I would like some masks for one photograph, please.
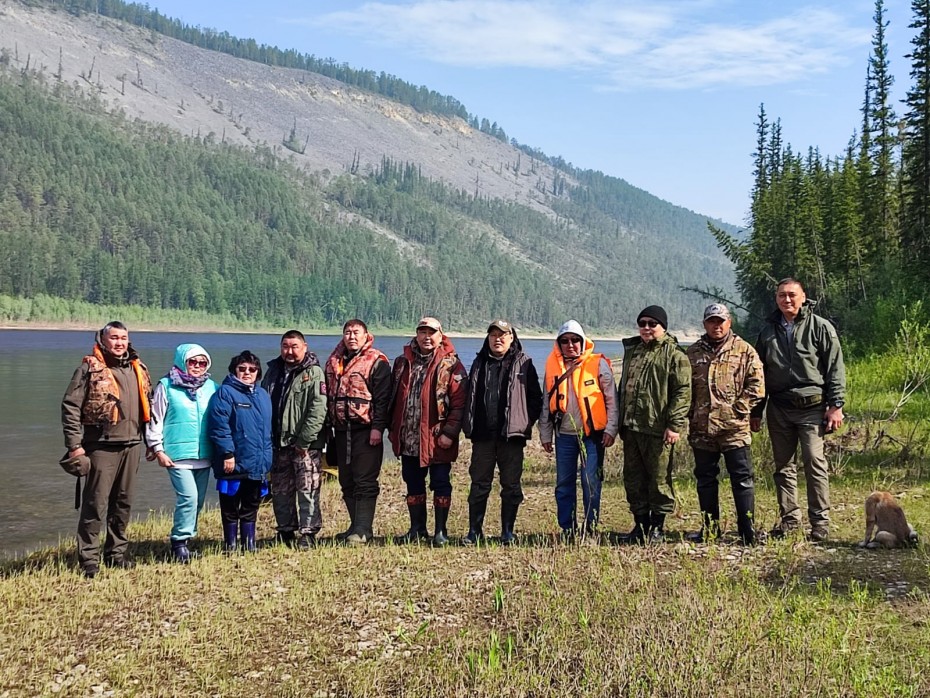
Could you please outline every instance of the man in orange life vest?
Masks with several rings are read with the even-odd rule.
[[[143,430],[149,419],[152,388],[149,373],[130,343],[127,328],[120,322],[109,322],[98,334],[92,353],[85,357],[73,376],[63,398],[61,408],[63,432],[69,458],[87,458],[91,464],[83,492],[77,535],[77,550],[79,563],[85,576],[92,579],[99,571],[99,534],[105,520],[107,533],[104,545],[104,561],[110,566],[127,568],[133,565],[127,554],[128,542],[126,531],[130,518],[135,478],[143,451]]]
[[[593,353],[594,343],[586,337],[578,321],[570,320],[559,329],[554,348],[546,363],[542,414],[539,423],[540,438],[543,448],[549,453],[555,451],[557,480],[555,492],[558,521],[565,537],[573,538],[576,528],[576,481],[578,477],[578,458],[582,455],[581,479],[584,510],[584,533],[595,534],[599,517],[605,448],[613,444],[616,437],[618,416],[615,386],[609,362],[603,355]]]
[[[378,479],[383,459],[383,431],[387,428],[391,391],[391,367],[387,357],[373,346],[374,338],[363,321],[353,318],[344,324],[342,338],[328,359],[324,368],[327,386],[328,418],[335,431],[335,452],[340,485],[350,518],[350,528],[335,537],[350,544],[367,544],[373,536],[373,522],[379,489]]]

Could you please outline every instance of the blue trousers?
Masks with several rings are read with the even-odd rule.
[[[425,468],[420,466],[419,457],[402,455],[401,459],[402,469],[402,478],[407,487],[407,496],[426,495],[426,479],[428,473],[430,478],[430,487],[436,497],[451,497],[452,492],[451,473],[451,463],[439,464],[431,464]]]
[[[211,468],[190,469],[168,468],[167,471],[172,485],[176,493],[176,503],[174,513],[174,521],[170,536],[171,540],[186,540],[196,535],[199,514],[203,507],[206,496]]]
[[[558,523],[563,531],[574,531],[577,525],[576,520],[577,492],[576,484],[579,474],[579,458],[582,462],[580,471],[584,511],[584,525],[586,531],[594,531],[597,526],[601,503],[602,469],[604,456],[603,431],[598,431],[582,438],[572,434],[559,434],[555,440],[556,472],[556,484],[555,493]]]

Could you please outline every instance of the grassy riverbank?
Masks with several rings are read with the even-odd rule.
[[[397,465],[386,465],[376,527],[378,544],[360,550],[325,543],[307,553],[270,545],[274,515],[263,507],[259,530],[266,543],[255,555],[219,555],[220,524],[215,510],[204,515],[200,558],[186,568],[166,562],[168,521],[161,516],[133,526],[135,570],[107,570],[90,582],[75,572],[71,543],[4,564],[0,589],[0,695],[454,695],[561,696],[565,694],[659,696],[753,695],[918,696],[930,693],[930,649],[926,619],[930,616],[930,548],[865,552],[854,545],[862,534],[861,502],[870,489],[851,463],[834,483],[833,542],[815,545],[798,538],[747,550],[729,541],[705,546],[683,543],[680,534],[697,526],[695,493],[683,458],[679,486],[682,514],[670,523],[669,543],[645,548],[619,547],[593,541],[563,546],[555,537],[552,464],[535,448],[525,478],[527,501],[518,520],[523,545],[510,549],[489,545],[480,549],[395,546],[389,536],[406,530],[406,517]],[[918,528],[930,520],[930,487],[898,466],[883,471]],[[618,452],[613,449],[604,496],[604,528],[615,532],[630,525],[618,476]],[[327,539],[347,524],[335,481],[323,488]],[[464,466],[459,465],[450,531],[462,535],[467,527]],[[768,474],[760,474],[758,522],[764,529],[774,521],[774,498]],[[488,530],[497,529],[496,506],[490,507]],[[733,519],[728,496],[724,516]]]
[[[271,545],[273,514],[263,507],[258,528],[264,544],[253,556],[219,554],[220,526],[216,510],[205,513],[199,545],[203,555],[187,568],[167,562],[169,520],[157,515],[132,527],[135,570],[107,570],[90,582],[76,572],[72,542],[0,564],[0,696],[62,695],[361,696],[385,695],[630,696],[930,696],[930,484],[927,477],[930,402],[922,388],[907,398],[922,349],[907,348],[850,366],[849,424],[828,442],[833,484],[831,541],[818,545],[796,538],[747,549],[733,542],[733,512],[726,480],[720,489],[727,535],[719,544],[695,545],[683,541],[682,534],[699,526],[689,450],[677,450],[678,515],[669,521],[669,542],[644,548],[612,546],[609,536],[565,546],[556,538],[553,461],[531,444],[524,481],[527,499],[519,515],[520,547],[398,547],[391,539],[408,525],[398,465],[385,465],[376,523],[377,543],[362,550],[335,546],[331,537],[348,523],[335,480],[324,485],[324,542],[311,552],[300,552]],[[856,545],[863,535],[862,500],[875,488],[894,491],[923,540],[917,549],[865,551]],[[631,524],[622,489],[620,448],[609,449],[601,521],[606,532],[626,531]],[[764,431],[755,441],[758,528],[766,530],[776,521],[770,445]],[[455,491],[449,532],[461,537],[467,529],[467,446],[454,470]],[[486,530],[498,530],[497,500],[492,500]]]

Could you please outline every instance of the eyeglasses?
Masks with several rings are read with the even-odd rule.
[[[639,320],[637,324],[641,328],[655,328],[661,324],[657,321],[651,320]]]
[[[582,342],[581,338],[573,338],[563,337],[558,339],[558,343],[562,345],[581,344]]]
[[[257,373],[259,367],[245,365],[241,365],[236,367],[236,372],[243,373]]]
[[[210,364],[207,360],[195,359],[188,359],[186,362],[187,365],[193,367],[206,367]]]

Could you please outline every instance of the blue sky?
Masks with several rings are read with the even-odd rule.
[[[512,138],[583,167],[614,175],[673,203],[738,225],[744,223],[748,209],[756,117],[763,102],[770,119],[781,118],[785,140],[799,151],[815,145],[825,155],[839,155],[858,128],[873,28],[874,1],[861,0],[482,0],[327,1],[156,0],[150,5],[185,22],[389,74],[457,98],[471,113],[498,123]],[[887,39],[897,101],[909,87],[910,3],[905,0],[886,0]]]

